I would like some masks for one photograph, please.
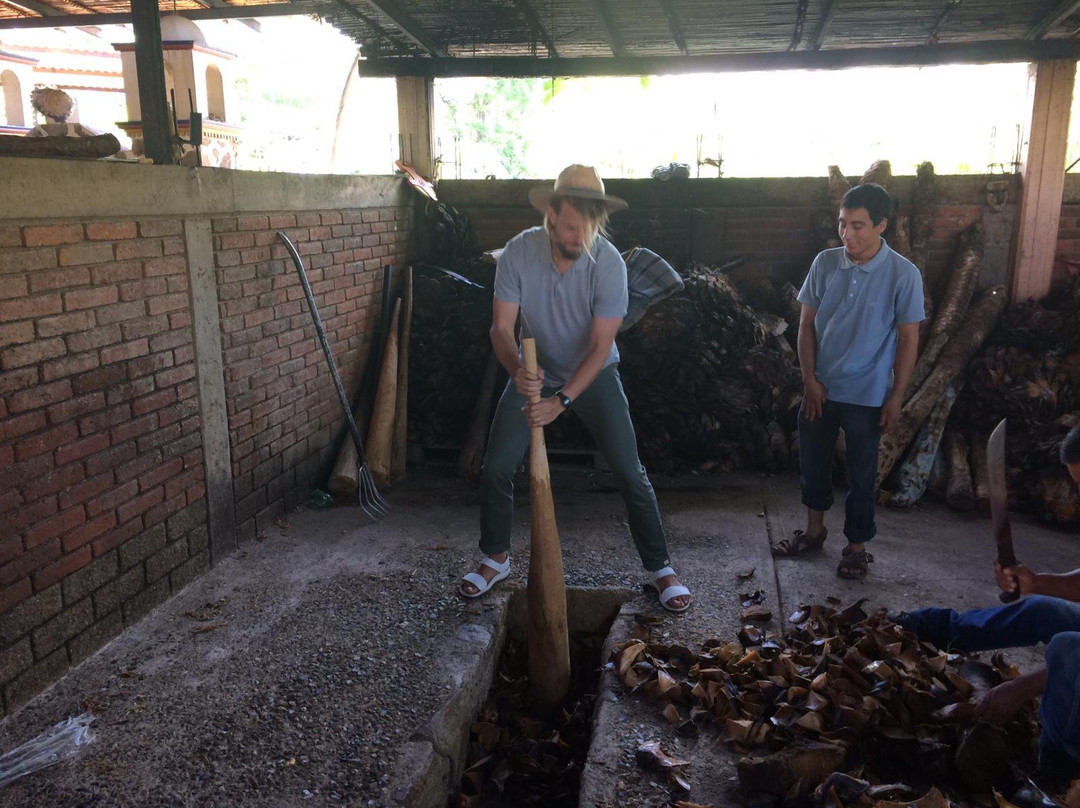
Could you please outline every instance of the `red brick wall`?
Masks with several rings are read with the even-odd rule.
[[[0,698],[6,714],[204,571],[210,564],[208,514],[186,243],[181,219],[0,224]],[[301,252],[346,390],[357,389],[381,295],[381,266],[406,262],[409,208],[389,208],[218,217],[212,226],[238,538],[251,539],[273,519],[304,499],[328,465],[345,420],[295,272],[274,232],[283,228]]]
[[[378,318],[383,264],[400,267],[406,261],[408,209],[377,209],[219,218],[213,221],[237,523],[241,541],[253,537],[282,513],[305,499],[321,471],[328,463],[343,421],[342,410],[293,265],[274,231],[284,230],[301,255],[345,390],[355,391],[366,360],[370,334]]]
[[[5,712],[100,646],[208,566],[204,472],[192,344],[191,320],[181,222],[176,219],[0,226],[0,596],[0,676]]]

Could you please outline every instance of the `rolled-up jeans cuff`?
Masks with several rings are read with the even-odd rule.
[[[834,497],[815,499],[803,495],[801,501],[803,505],[812,510],[822,512],[827,511],[831,508],[835,501]]]

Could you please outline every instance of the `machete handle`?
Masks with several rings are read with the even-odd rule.
[[[1009,603],[1017,600],[1020,596],[1019,588],[1014,590],[1000,593],[999,598],[1002,603]]]

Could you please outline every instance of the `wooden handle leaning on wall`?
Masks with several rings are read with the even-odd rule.
[[[398,350],[397,384],[396,397],[396,416],[394,426],[392,456],[390,475],[392,481],[398,481],[406,476],[407,433],[408,419],[408,387],[409,349],[413,303],[412,278],[412,267],[407,267],[403,281],[402,304]]]
[[[560,543],[554,510],[545,440],[542,426],[531,429],[530,470],[530,494],[532,525],[528,594],[528,664],[530,680],[538,701],[545,706],[555,706],[563,700],[569,687],[570,670],[565,582]],[[525,367],[531,374],[537,372],[536,340],[529,338],[522,341]],[[530,399],[534,403],[541,399],[538,395]]]
[[[397,402],[398,326],[401,303],[400,297],[395,303],[388,337],[384,352],[379,381],[366,445],[367,465],[377,486],[382,486],[390,483],[395,415]]]

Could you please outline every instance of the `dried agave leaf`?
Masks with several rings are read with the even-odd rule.
[[[945,797],[936,787],[932,787],[929,792],[918,800],[906,802],[898,802],[880,801],[875,804],[874,808],[950,808],[949,804]]]
[[[760,646],[764,640],[765,634],[764,630],[758,626],[750,625],[746,625],[741,628],[737,635],[740,643],[745,647]]]
[[[807,712],[796,721],[795,725],[805,730],[818,733],[824,730],[825,724],[824,718],[821,713],[815,712]]]
[[[714,808],[712,803],[707,804],[693,803],[681,800],[677,800],[672,804],[672,808]]]
[[[677,687],[677,683],[673,677],[663,670],[657,670],[657,683],[658,693],[661,695],[666,695],[671,690]]]
[[[810,618],[810,609],[806,606],[801,606],[789,616],[788,621],[796,626],[804,623]]]
[[[741,606],[744,608],[763,603],[765,598],[765,594],[763,590],[759,589],[754,592],[749,594],[745,593],[739,595]]]
[[[772,619],[772,612],[769,608],[759,605],[753,605],[741,611],[740,618],[741,621],[766,621]]]
[[[691,791],[691,786],[690,782],[684,774],[679,769],[673,769],[668,772],[668,778],[672,785],[681,790],[687,792]]]
[[[958,723],[967,724],[972,721],[975,708],[975,703],[970,701],[962,701],[953,703],[939,709],[932,714],[933,720],[943,723]]]
[[[669,702],[661,712],[662,716],[670,723],[673,725],[679,725],[683,720],[679,714],[677,708]]]
[[[971,696],[974,691],[974,686],[964,678],[953,672],[946,670],[945,675],[948,680],[961,696],[966,699]]]
[[[636,757],[640,763],[660,769],[667,769],[690,765],[690,761],[676,758],[668,755],[662,750],[660,741],[651,741],[640,744],[636,751]]]
[[[619,655],[616,667],[619,676],[623,677],[630,668],[633,663],[645,652],[647,646],[642,642],[635,641],[623,648]]]

